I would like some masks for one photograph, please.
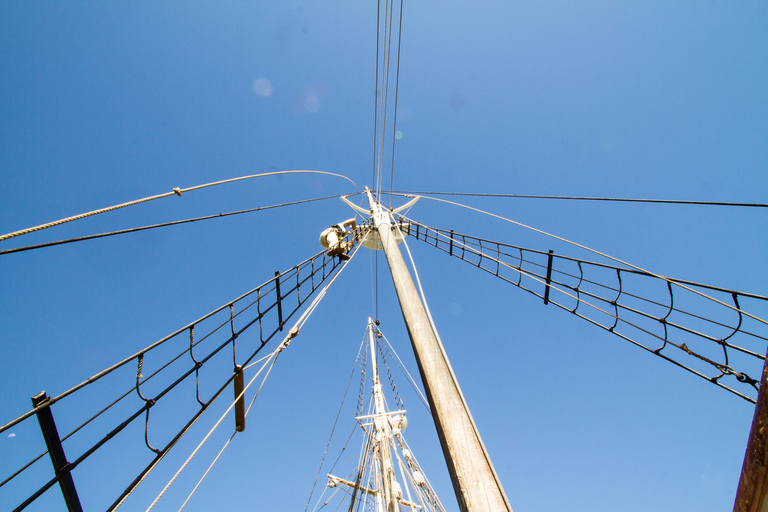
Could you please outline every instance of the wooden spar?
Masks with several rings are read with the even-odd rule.
[[[768,512],[768,358],[764,366],[751,428],[737,491],[733,512]]]
[[[512,510],[483,445],[443,350],[431,326],[422,303],[394,238],[389,214],[374,200],[370,191],[366,187],[374,224],[387,260],[432,413],[460,510],[464,512],[495,512],[503,510]]]

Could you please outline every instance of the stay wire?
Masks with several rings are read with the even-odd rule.
[[[377,5],[377,19],[376,42],[376,60],[375,83],[375,94],[374,117],[374,127],[373,158],[372,183],[375,187],[376,179],[377,149],[378,131],[378,83],[379,61],[380,21],[380,6],[381,0],[378,0]]]
[[[385,1],[384,30],[384,47],[382,50],[382,85],[381,96],[382,94],[380,128],[379,135],[380,139],[379,144],[379,148],[377,178],[374,187],[377,197],[380,196],[382,175],[384,138],[386,130],[386,122],[389,82],[389,73],[390,61],[389,61],[391,42],[391,5],[393,0]]]
[[[182,193],[219,185],[250,179],[274,175],[291,174],[318,174],[329,175],[346,179],[352,183],[359,192],[359,187],[349,178],[343,175],[324,171],[308,170],[290,170],[288,171],[277,171],[266,173],[245,176],[218,181],[195,186],[182,189],[177,187],[169,192],[127,202],[99,209],[28,228],[10,233],[0,236],[0,241],[27,234],[91,216],[158,199],[176,195],[180,197]]]
[[[768,300],[768,297],[739,291],[715,287],[678,279],[668,278],[672,281],[698,287],[737,295],[741,297],[763,300]],[[568,257],[563,255],[554,255],[557,259],[588,265],[644,276],[646,275],[636,270]],[[565,277],[572,278],[605,290],[616,293],[620,291],[616,288],[560,270],[552,269],[553,274],[558,274]],[[674,306],[672,311],[707,323],[732,330],[735,327],[691,312]],[[667,308],[670,306],[621,289],[621,294],[651,305]],[[465,235],[457,235],[462,237],[462,241],[457,243],[481,256],[482,243],[464,240]],[[500,250],[497,254],[516,259],[543,270],[547,268],[547,266]],[[532,249],[512,246],[489,240],[475,239],[504,247],[513,248],[535,254],[546,255],[547,253]],[[765,360],[765,355],[757,353],[736,345],[726,344],[726,346],[734,348],[746,354]],[[768,340],[768,338],[744,329],[738,329],[742,334],[764,340]],[[435,228],[431,228],[422,224],[415,223],[425,228],[436,231],[440,236],[449,240],[446,235]],[[558,282],[553,278],[553,282],[573,290],[574,288],[564,283]],[[482,257],[495,259],[483,253]]]
[[[365,337],[363,337],[356,359],[343,395],[341,403],[332,427],[331,432],[316,475],[307,504],[305,506],[305,512],[307,511],[313,495],[319,475],[322,470],[324,462],[326,456],[336,428],[351,382],[356,372],[361,352],[365,342]]]
[[[467,209],[496,218],[566,243],[593,253],[649,275],[678,286],[704,298],[712,301],[736,312],[739,312],[763,324],[768,325],[768,321],[758,317],[724,302],[671,279],[649,271],[620,259],[570,240],[504,217],[477,208],[447,200],[424,195],[423,198],[445,203]],[[411,197],[406,194],[405,197]]]
[[[10,249],[0,250],[0,255],[26,251],[36,249],[112,236],[136,232],[158,228],[213,219],[271,209],[340,197],[335,195],[316,198],[296,201],[236,211],[174,221],[125,229],[73,238],[32,245],[14,248]]]
[[[323,288],[317,296],[297,320],[287,336],[271,355],[272,359],[269,369],[262,382],[262,386],[274,366],[278,356],[289,345],[291,340],[297,336],[303,326],[309,318],[327,292],[330,287],[341,274],[359,249],[360,245],[357,245],[349,260],[345,261],[343,266]],[[195,455],[218,427],[234,406],[236,402],[242,398],[246,392],[269,362],[269,357],[262,367],[240,393],[213,427],[186,460],[149,507],[146,512],[151,510]]]
[[[146,510],[146,512],[151,511],[168,489],[174,482],[179,475],[186,467],[193,457],[197,454],[201,447],[205,444],[212,434],[219,426],[235,405],[238,400],[240,400],[248,389],[270,362],[268,359],[259,371],[253,377],[220,418],[189,456],[162,490]],[[265,378],[269,375],[280,352],[287,347],[287,343],[291,338],[291,334],[288,334],[281,344],[277,347],[275,351],[271,353],[271,364]]]
[[[403,0],[400,1],[400,7],[398,41],[397,53],[396,74],[395,99],[395,105],[393,119],[393,134],[392,145],[391,168],[390,191],[389,200],[390,198],[390,209],[392,204],[392,195],[395,155],[395,144],[397,137],[397,113],[399,90],[399,77],[401,46],[402,27],[403,7]]]
[[[429,406],[428,401],[407,369],[392,345],[382,332],[382,336],[388,348],[395,358],[397,364],[401,371],[409,382],[412,388],[415,392],[426,409],[431,415],[431,410]]]
[[[375,253],[375,276],[376,281],[375,286],[375,292],[376,296],[375,305],[375,318],[378,319],[378,310],[379,298],[378,275],[378,271],[379,267],[378,262],[378,250]]]
[[[180,508],[178,512],[181,512],[196,491],[202,483],[225,450],[239,431],[235,430],[226,442],[204,473],[188,496]],[[263,379],[261,384],[256,392],[244,414],[244,418],[247,418],[252,406],[259,394],[265,383],[267,378],[271,372],[277,359],[276,355],[271,363],[270,367]],[[249,367],[253,366],[259,362],[272,357],[272,355],[268,355],[256,362],[252,363]],[[238,397],[235,402],[243,396],[244,396],[245,390]],[[268,361],[263,364],[267,365]]]
[[[0,434],[31,416],[44,407],[48,407],[79,390],[90,385],[121,367],[132,362],[138,357],[160,346],[191,327],[198,324],[225,309],[231,304],[236,303],[271,283],[275,282],[275,277],[232,300],[190,323],[115,364],[101,371],[75,386],[46,401],[46,403],[32,409],[4,425],[0,426]],[[293,267],[285,273],[298,272],[302,266],[322,255],[325,251],[323,250]],[[356,252],[360,245],[355,248]],[[337,275],[332,280],[336,279]]]
[[[108,405],[103,408],[70,432],[70,433],[61,438],[62,443],[110,409],[126,397],[135,391],[135,385],[132,385],[127,391]],[[2,487],[24,471],[48,453],[48,449],[40,454],[10,476],[0,483],[0,487]],[[142,380],[143,385],[176,361],[190,350],[186,349],[180,353]],[[230,321],[227,320],[194,343],[193,347],[196,347]],[[236,317],[245,311],[247,307],[235,314]]]
[[[553,290],[573,299],[606,315],[652,337],[656,338],[683,351],[688,352],[684,346],[664,339],[648,330],[615,315],[583,299],[579,299],[575,296],[553,284],[547,284],[545,280],[532,273],[496,259],[488,255],[483,256],[494,261],[539,283],[548,286]],[[611,330],[612,333],[684,369],[711,382],[715,385],[724,389],[754,404],[755,400],[748,396],[724,385],[693,369],[642,344],[615,330]],[[729,372],[734,374],[739,373],[728,366],[710,361],[706,361],[725,374]],[[605,326],[594,320],[582,315],[577,316],[599,327],[607,329]],[[474,249],[459,241],[455,241],[459,246],[463,246],[472,253],[481,254]],[[428,308],[425,304],[427,316],[431,316]],[[418,275],[414,267],[417,283],[419,282]],[[406,243],[406,251],[409,248]],[[742,311],[743,315],[747,313]]]
[[[510,194],[476,193],[446,192],[436,192],[394,191],[390,194],[407,196],[413,194],[460,196],[510,198],[541,199],[566,200],[591,201],[622,202],[693,205],[716,206],[752,207],[763,208],[768,208],[768,204],[764,203],[753,203],[710,201],[680,200],[647,199],[637,198],[590,197],[568,196],[534,195]]]

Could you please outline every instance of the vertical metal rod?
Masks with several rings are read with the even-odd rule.
[[[460,510],[464,512],[496,512],[511,509],[475,426],[443,350],[431,326],[422,303],[391,231],[390,217],[373,198],[370,190],[366,189],[373,214],[373,220],[389,265],[397,294],[432,413]]]
[[[764,366],[754,414],[735,500],[733,512],[762,512],[768,509],[768,358]]]
[[[283,329],[283,322],[281,301],[282,297],[281,298],[280,285],[280,272],[276,270],[275,275],[275,279],[277,302],[277,306],[279,326],[279,330],[282,331]]]
[[[549,250],[548,257],[548,263],[546,277],[546,282],[544,294],[544,304],[547,305],[549,301],[550,286],[553,261],[553,250]]]
[[[453,228],[452,230],[451,228],[450,234],[450,238],[449,255],[452,256],[453,254],[454,234]]]
[[[236,430],[242,433],[245,429],[245,408],[244,404],[245,398],[243,393],[244,387],[244,374],[242,366],[237,365],[235,368],[234,386],[235,408],[235,416]]]
[[[57,476],[61,475],[59,484],[69,512],[82,512],[82,508],[78,497],[72,476],[69,469],[69,462],[67,461],[53,417],[50,407],[44,407],[37,410],[37,416],[54,469]],[[34,407],[36,408],[45,403],[49,398],[44,391],[43,391],[31,398]]]

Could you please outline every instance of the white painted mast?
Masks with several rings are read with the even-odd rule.
[[[368,330],[373,378],[373,390],[375,413],[373,420],[374,433],[376,441],[375,449],[378,453],[380,468],[381,490],[386,512],[397,512],[393,484],[395,477],[390,450],[392,435],[389,418],[385,405],[381,386],[378,374],[377,362],[373,329],[371,317],[368,321]]]
[[[404,409],[390,411],[387,406],[378,372],[377,349],[377,337],[382,337],[369,317],[367,329],[371,368],[372,395],[371,406],[367,414],[356,417],[367,436],[371,437],[371,458],[363,464],[369,465],[370,471],[361,466],[355,471],[361,476],[366,475],[365,479],[355,482],[328,473],[328,487],[345,486],[355,490],[356,495],[363,494],[372,497],[375,512],[399,512],[404,509],[413,512],[446,512],[429,484],[401,434],[407,425]],[[402,480],[398,482],[396,472],[397,466]]]

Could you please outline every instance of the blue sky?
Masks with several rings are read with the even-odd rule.
[[[404,3],[398,121],[393,187],[402,190],[628,197],[765,203],[768,189],[768,8],[763,2],[408,2]],[[90,210],[197,184],[273,170],[314,169],[347,175],[360,186],[372,184],[376,5],[372,2],[182,2],[1,4],[0,16],[0,232],[5,233]],[[416,241],[409,242],[441,337],[514,510],[721,510],[732,506],[753,406],[597,328]],[[352,215],[339,200],[315,203],[0,257],[0,348],[0,406],[4,423],[29,409],[29,398],[43,389],[54,396],[317,252],[319,231]],[[373,257],[367,249],[358,254],[269,377],[244,434],[238,436],[190,503],[188,511],[243,506],[267,510],[301,509],[305,504],[372,306]],[[467,198],[458,200],[581,243],[664,275],[765,295],[766,209]],[[99,216],[0,243],[2,248],[346,192],[354,188],[338,177],[284,175],[206,189]],[[104,509],[149,459],[141,424],[73,474],[86,510]],[[561,244],[485,216],[423,200],[409,214],[423,223],[545,251],[587,257]],[[404,396],[411,415],[407,436],[446,506],[456,508],[432,425],[414,397]],[[131,386],[130,370],[53,409],[61,432],[69,432],[102,402]],[[144,510],[217,418],[213,418],[190,434],[126,503],[127,510]],[[378,258],[378,314],[384,333],[416,371],[383,258]],[[2,479],[45,448],[34,420],[0,437]],[[161,500],[162,510],[178,507],[229,433],[223,432]],[[0,488],[0,509],[12,509],[53,472],[43,460],[25,481]],[[62,510],[64,501],[55,489],[29,510]],[[70,459],[90,440],[85,436],[64,444]],[[270,81],[271,94],[253,85],[261,78]],[[153,422],[155,439],[163,439],[163,422]],[[750,304],[762,318],[768,316],[766,305]]]

